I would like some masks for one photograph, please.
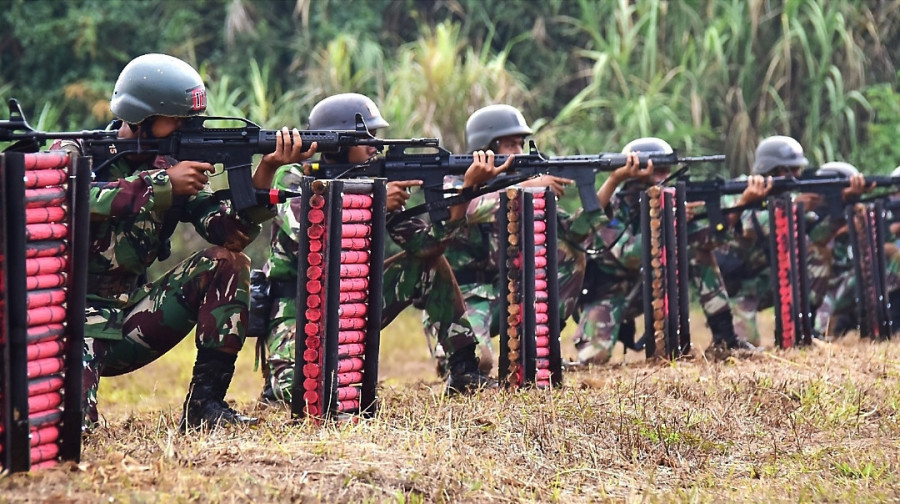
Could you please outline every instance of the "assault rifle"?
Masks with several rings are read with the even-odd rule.
[[[454,154],[443,148],[436,146],[429,152],[407,152],[408,145],[395,145],[390,148],[385,155],[361,164],[337,164],[311,163],[309,173],[316,178],[331,179],[366,177],[382,177],[390,181],[417,179],[423,180],[425,199],[430,211],[440,205],[439,201],[444,198],[443,180],[445,175],[463,175],[475,158],[470,154]],[[528,153],[516,154],[507,174],[515,180],[547,174],[567,178],[575,181],[582,207],[586,211],[600,210],[596,195],[595,180],[598,172],[614,170],[625,165],[628,155],[619,153],[602,153],[590,155],[544,156],[531,140]],[[724,162],[725,155],[690,157],[679,157],[677,153],[648,152],[639,154],[640,164],[644,168],[651,159],[655,166],[666,166],[704,162]],[[495,166],[501,165],[508,159],[508,155],[496,155]],[[499,188],[504,186],[504,178],[499,176],[494,186]]]
[[[707,210],[705,214],[697,214],[695,218],[709,218],[710,228],[716,231],[723,231],[725,227],[724,215],[758,207],[764,204],[765,199],[756,204],[726,208],[722,209],[720,197],[727,194],[741,194],[747,187],[747,179],[737,179],[727,180],[719,178],[703,181],[686,181],[686,201],[704,201]],[[842,197],[842,190],[850,185],[849,179],[843,177],[806,175],[800,178],[788,177],[773,177],[770,194],[775,195],[787,192],[816,193],[822,195],[826,203],[828,215],[835,219],[843,219],[845,204]],[[900,177],[880,176],[866,176],[866,184],[874,183],[876,187],[900,186]]]
[[[83,141],[85,153],[93,157],[95,173],[123,156],[138,155],[159,155],[170,156],[180,161],[199,161],[223,165],[228,177],[230,196],[236,210],[240,210],[270,201],[275,193],[255,189],[252,184],[252,155],[267,154],[275,150],[278,130],[267,130],[244,118],[206,116],[194,116],[183,119],[182,126],[168,137],[159,139],[116,139],[117,131],[90,131],[71,133],[48,133],[35,131],[26,121],[17,102],[10,99],[10,120],[0,122],[0,141],[30,142],[38,146],[47,139],[79,139]],[[304,150],[317,141],[317,152],[335,152],[342,148],[354,146],[373,146],[382,151],[386,146],[407,147],[437,147],[438,141],[432,138],[400,139],[379,139],[370,133],[361,116],[357,113],[355,130],[300,130]],[[220,128],[206,127],[206,121],[224,121],[241,123],[240,127]],[[283,193],[276,197],[281,201],[290,194]]]

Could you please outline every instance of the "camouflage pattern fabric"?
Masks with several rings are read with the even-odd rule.
[[[123,306],[88,307],[87,323],[96,328],[102,328],[105,333],[119,335],[118,339],[91,337],[85,338],[84,371],[84,404],[85,420],[90,426],[98,423],[97,396],[100,376],[114,376],[131,372],[152,362],[175,346],[196,327],[195,340],[197,348],[212,348],[235,354],[242,348],[249,300],[249,280],[250,260],[245,254],[220,247],[212,247],[195,253],[154,282],[144,285],[132,292],[123,294],[129,299]]]
[[[465,229],[449,241],[445,254],[458,279],[467,279],[460,286],[466,307],[466,315],[472,324],[479,347],[482,363],[482,370],[489,372],[493,365],[494,355],[491,337],[497,335],[499,328],[497,321],[499,306],[497,285],[499,248],[495,216],[499,205],[500,193],[494,193],[475,198],[467,207]],[[557,213],[558,221],[558,239],[557,261],[559,288],[560,317],[562,323],[574,313],[584,278],[586,256],[580,245],[593,227],[604,224],[606,219],[602,211],[594,213],[578,212],[573,218],[560,209]],[[433,356],[441,362],[445,357],[435,345],[438,341],[435,323],[426,311],[423,318],[427,341]],[[461,180],[457,177],[445,177],[445,186],[449,188],[461,188]]]
[[[771,269],[768,255],[769,211],[749,210],[742,213],[740,226],[735,231],[733,240],[723,246],[722,251],[739,261],[743,266],[737,275],[726,275],[725,280],[729,287],[734,317],[735,333],[755,345],[760,345],[760,336],[756,319],[758,311],[771,307],[774,303],[771,280]],[[806,237],[808,254],[807,258],[808,276],[810,284],[809,300],[814,317],[823,301],[831,273],[829,262],[823,254],[823,248],[816,245],[834,233],[830,228],[833,224],[828,217],[821,222],[817,223]],[[815,214],[811,213],[806,215],[808,221],[816,220]]]
[[[413,304],[427,313],[430,320],[435,321],[437,338],[446,356],[475,342],[472,326],[466,317],[462,296],[449,264],[442,254],[443,240],[460,230],[461,221],[447,223],[438,234],[431,232],[431,226],[420,219],[411,219],[401,222],[392,222],[388,216],[388,231],[391,237],[405,251],[385,260],[382,300],[382,328],[386,327],[405,308]],[[293,299],[277,299],[273,304],[268,336],[262,344],[267,359],[263,371],[267,385],[279,400],[289,402],[295,357],[296,311]],[[299,221],[303,211],[299,198],[293,198],[277,207],[277,215],[274,221],[270,254],[265,269],[271,281],[284,282],[296,282]],[[273,186],[293,190],[298,190],[302,170],[299,166],[282,167],[277,174]]]
[[[595,235],[590,247],[595,252],[592,256],[584,286],[585,294],[580,301],[579,323],[574,338],[578,361],[582,363],[603,364],[609,361],[624,319],[633,319],[643,313],[641,286],[641,274],[642,237],[635,227],[639,219],[636,203],[617,196],[613,198],[616,206],[616,218]],[[713,252],[714,244],[710,242],[701,225],[690,222],[688,230],[689,277],[693,293],[699,298],[702,310],[707,318],[729,310],[729,298]]]
[[[214,348],[236,354],[243,344],[249,298],[249,259],[241,251],[259,232],[261,222],[272,216],[268,210],[236,213],[227,202],[220,202],[205,190],[189,198],[173,198],[171,184],[165,171],[178,161],[168,157],[157,157],[149,162],[134,164],[122,159],[95,173],[90,192],[91,214],[85,335],[86,339],[83,402],[86,426],[95,425],[98,419],[96,394],[100,376],[126,373],[142,367],[170,349],[196,326],[197,348]],[[141,286],[139,280],[156,260],[165,242],[161,228],[166,218],[191,223],[199,235],[215,246],[193,255],[155,282]],[[50,149],[78,150],[78,145],[72,142],[56,142]]]

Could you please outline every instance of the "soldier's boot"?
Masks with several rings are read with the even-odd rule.
[[[495,386],[487,375],[479,367],[479,362],[475,354],[477,345],[473,343],[454,352],[448,359],[449,372],[444,391],[445,395],[452,396],[461,393],[470,393],[482,388],[488,388]]]
[[[831,330],[834,337],[844,337],[849,331],[858,329],[858,326],[855,321],[853,316],[843,313],[834,316]]]
[[[714,346],[723,347],[732,350],[743,350],[756,351],[760,349],[736,334],[734,327],[732,314],[730,310],[726,310],[708,317],[707,322],[712,332]]]
[[[188,393],[183,406],[183,414],[179,424],[179,429],[184,432],[191,428],[205,427],[210,428],[232,425],[256,425],[259,419],[242,415],[229,407],[224,398],[234,373],[236,356],[212,349],[199,349],[193,371],[193,375]]]

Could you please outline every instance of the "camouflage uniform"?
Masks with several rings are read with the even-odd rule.
[[[732,308],[735,318],[735,331],[742,337],[754,344],[759,344],[760,337],[756,321],[756,315],[758,311],[774,305],[771,280],[771,267],[768,255],[768,239],[770,228],[768,211],[758,210],[747,210],[742,213],[740,227],[735,230],[735,238],[723,247],[721,253],[726,254],[737,260],[742,267],[732,273],[726,272],[725,279],[731,294]],[[823,221],[814,226],[807,236],[807,263],[810,286],[809,292],[810,306],[813,314],[817,313],[828,287],[831,270],[822,248],[815,245],[827,240],[832,233],[833,222],[827,216]],[[811,212],[807,214],[807,220],[814,219],[816,215]]]
[[[643,313],[641,290],[642,282],[641,275],[642,237],[637,228],[640,216],[636,214],[637,206],[616,195],[613,201],[616,208],[615,218],[595,234],[591,248],[596,252],[591,256],[584,288],[584,295],[580,302],[580,317],[574,340],[579,362],[600,364],[608,362],[623,325]],[[700,227],[692,223],[689,227],[688,247],[689,263],[689,276],[692,288],[699,296],[701,306],[707,318],[725,315],[729,310],[729,301],[719,269],[712,251],[713,247]]]
[[[466,308],[466,315],[471,322],[481,350],[483,369],[489,370],[494,360],[491,338],[499,332],[498,264],[499,248],[498,239],[499,231],[496,225],[495,215],[499,205],[499,192],[474,199],[467,207],[465,230],[449,243],[445,254],[460,285]],[[586,262],[584,251],[579,246],[587,234],[593,220],[606,218],[599,210],[594,216],[580,211],[574,218],[558,209],[558,237],[557,262],[559,285],[559,309],[561,323],[573,314],[583,282]],[[431,344],[435,339],[436,325],[426,311],[423,321],[432,352],[439,360],[443,357]],[[461,187],[461,179],[449,177],[446,186],[457,188]]]
[[[91,190],[90,254],[85,336],[83,402],[86,427],[98,422],[97,393],[100,376],[115,376],[135,370],[151,362],[172,348],[196,327],[195,339],[198,349],[236,354],[243,345],[249,298],[250,259],[240,251],[260,232],[259,223],[273,216],[268,210],[257,208],[236,214],[227,203],[220,202],[206,191],[190,198],[172,197],[172,187],[165,170],[177,162],[171,158],[157,157],[152,162],[132,165],[126,160],[119,160],[95,175]],[[192,223],[199,234],[215,246],[195,253],[154,282],[142,284],[147,268],[156,261],[164,244],[161,233],[165,218]]]
[[[393,224],[388,215],[388,231],[391,237],[405,251],[385,260],[382,305],[382,328],[386,326],[405,308],[416,302],[436,323],[439,342],[447,355],[475,343],[471,325],[465,315],[465,309],[460,292],[449,265],[443,255],[443,239],[458,231],[463,221],[451,222],[442,228],[440,236],[431,235],[428,223],[416,218]],[[279,298],[273,303],[265,349],[267,356],[263,373],[266,379],[266,388],[278,399],[289,403],[294,370],[296,327],[296,310],[293,298]],[[270,254],[265,269],[271,282],[296,282],[299,220],[303,214],[300,198],[294,198],[279,206],[273,228]],[[280,168],[272,186],[293,190],[297,190],[303,170],[296,166]]]

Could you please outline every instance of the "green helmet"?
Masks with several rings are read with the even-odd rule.
[[[115,116],[131,124],[137,124],[151,116],[187,117],[202,113],[206,108],[206,89],[200,76],[194,68],[180,59],[164,54],[151,53],[137,57],[127,64],[118,77],[110,103],[110,109]]]
[[[508,136],[527,136],[533,133],[519,110],[509,105],[490,105],[476,111],[467,119],[466,128],[467,151],[471,152],[489,149],[492,143],[497,139]]]
[[[837,161],[834,161],[823,164],[816,172],[816,176],[827,176],[848,178],[859,173],[858,169],[849,163]]]
[[[757,175],[767,175],[779,167],[798,167],[803,168],[808,165],[808,161],[804,154],[802,146],[793,138],[786,136],[772,136],[763,140],[756,149],[755,160],[752,170],[752,174]]]
[[[633,140],[624,146],[622,153],[625,154],[633,152],[639,152],[643,153],[654,152],[659,152],[667,154],[675,152],[669,143],[657,137],[644,137]]]
[[[310,112],[309,121],[309,129],[316,130],[354,130],[356,126],[355,114],[360,114],[369,130],[386,128],[390,125],[382,116],[378,108],[372,100],[364,95],[356,93],[345,93],[330,96],[318,102]]]

